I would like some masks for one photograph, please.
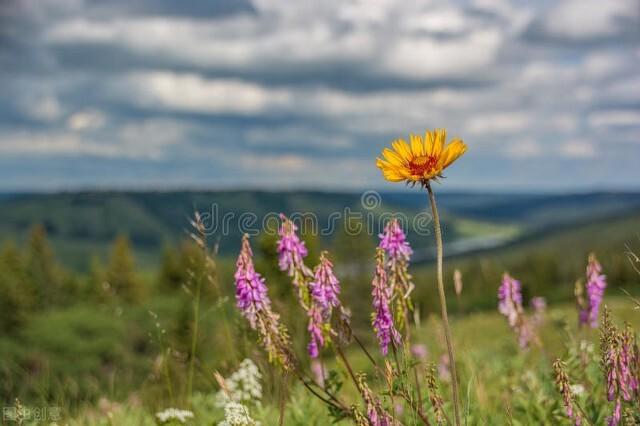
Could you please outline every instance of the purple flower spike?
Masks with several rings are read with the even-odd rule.
[[[545,315],[547,305],[546,301],[544,297],[533,297],[530,302],[530,304],[533,310],[533,315],[532,322],[535,327],[539,327],[543,323]]]
[[[629,401],[633,400],[639,389],[639,385],[637,372],[638,360],[636,351],[634,349],[635,344],[634,339],[634,333],[628,324],[620,335],[619,344],[619,371],[620,389],[624,400]]]
[[[301,241],[296,232],[298,228],[292,221],[288,219],[282,214],[279,215],[282,222],[278,232],[280,238],[277,243],[277,249],[279,260],[279,266],[282,271],[286,271],[289,276],[294,276],[296,270],[302,270],[306,272],[309,270],[304,264],[304,259],[308,253],[305,243]]]
[[[499,302],[498,307],[499,312],[506,316],[511,327],[515,327],[517,325],[518,319],[522,311],[522,299],[521,286],[520,282],[514,279],[506,272],[503,276],[502,284],[499,288],[498,293]]]
[[[279,316],[271,310],[271,305],[264,279],[255,270],[248,235],[243,236],[241,250],[236,263],[235,281],[237,306],[243,315],[248,321],[251,328],[259,333],[261,344],[268,353],[270,362],[278,363],[287,371],[291,371],[295,366],[295,361],[290,348],[290,341],[286,329],[279,321]]]
[[[391,342],[397,345],[400,343],[400,335],[394,325],[390,307],[391,290],[388,284],[387,274],[384,267],[384,251],[379,247],[376,257],[376,266],[375,275],[372,282],[373,309],[374,308],[372,325],[376,333],[382,354],[386,356],[388,352],[388,347]]]
[[[322,330],[324,322],[321,311],[317,306],[313,306],[308,312],[309,322],[307,329],[310,335],[310,341],[307,347],[310,358],[317,358],[319,354],[319,348],[324,346],[325,341]]]
[[[586,287],[587,299],[587,306],[580,311],[580,323],[587,324],[592,328],[598,328],[599,312],[603,298],[605,289],[607,285],[606,280],[606,276],[602,274],[602,268],[594,254],[590,254],[587,269],[587,282]]]
[[[384,249],[390,261],[397,260],[403,260],[408,261],[413,252],[400,225],[398,219],[392,218],[386,225],[383,232],[379,236],[381,240],[379,246],[380,248]]]
[[[333,265],[327,256],[327,252],[321,252],[320,263],[315,269],[313,282],[309,283],[312,299],[315,303],[322,308],[323,316],[330,315],[331,308],[340,306],[338,297],[340,293],[340,287],[339,282],[333,271]]]
[[[533,297],[530,302],[531,306],[533,309],[535,313],[542,312],[544,312],[547,306],[546,301],[544,297]]]
[[[608,322],[608,313],[605,313],[605,317],[603,320],[603,331],[608,334],[608,339],[604,359],[604,368],[606,376],[607,398],[610,401],[615,401],[615,407],[612,416],[608,418],[608,425],[618,425],[621,417],[621,401],[634,401],[638,395],[638,355],[634,333],[630,326],[627,324],[622,332],[618,332],[618,330]]]
[[[535,338],[535,331],[533,327],[537,324],[531,322],[525,316],[523,311],[521,286],[520,282],[511,277],[507,272],[503,276],[503,280],[498,292],[498,298],[499,300],[498,309],[500,313],[507,317],[509,325],[516,333],[518,338],[519,344],[522,349],[526,349],[531,341]]]
[[[270,306],[270,301],[268,297],[264,279],[260,274],[255,271],[252,256],[253,256],[247,234],[242,239],[242,247],[236,265],[237,269],[235,275],[236,296],[237,306],[248,321],[252,328],[255,329],[258,315],[261,311],[268,310]]]
[[[619,398],[616,401],[613,414],[609,417],[607,419],[607,426],[618,426],[620,422],[622,415],[622,411],[621,402]]]
[[[307,313],[309,318],[309,322],[307,328],[310,334],[310,342],[308,346],[309,355],[313,358],[319,357],[319,349],[325,345],[326,341],[323,331],[330,323],[333,308],[340,307],[340,302],[338,296],[340,292],[339,282],[333,271],[333,265],[328,258],[326,252],[321,252],[320,263],[316,268],[314,274],[314,279],[309,284],[311,296],[311,305]]]

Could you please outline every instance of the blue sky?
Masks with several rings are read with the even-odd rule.
[[[384,183],[374,164],[375,155],[392,139],[434,127],[445,127],[469,144],[469,153],[448,171],[447,188],[498,190],[579,190],[640,187],[640,7],[636,0],[567,0],[538,2],[491,0],[409,2],[384,0],[348,1],[201,0],[186,2],[171,0],[5,0],[0,7],[0,190],[99,188],[207,188],[232,187],[341,189],[398,188]]]

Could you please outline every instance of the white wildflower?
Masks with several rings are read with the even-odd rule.
[[[585,340],[581,340],[583,341],[580,341],[580,350],[581,352],[585,352],[589,354],[593,354],[594,353],[594,349],[595,347],[593,343]]]
[[[223,421],[218,424],[218,426],[259,426],[259,422],[257,422],[250,417],[249,412],[247,407],[241,404],[234,402],[229,402],[224,406],[225,417]]]
[[[569,386],[572,393],[573,394],[577,396],[578,396],[584,393],[585,391],[585,387],[581,384],[574,384]]]
[[[194,415],[191,411],[172,408],[168,408],[163,411],[156,413],[156,417],[161,424],[165,424],[173,421],[178,422],[182,424],[186,423],[188,419],[193,419]]]
[[[241,362],[238,370],[233,373],[229,378],[225,379],[225,383],[229,394],[222,390],[216,394],[216,407],[225,407],[228,402],[233,402],[249,404],[251,403],[259,405],[262,397],[262,386],[260,381],[262,376],[257,367],[251,359],[246,359]]]

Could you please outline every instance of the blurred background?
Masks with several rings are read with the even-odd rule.
[[[241,233],[236,220],[241,213],[314,212],[324,225],[331,213],[349,208],[376,216],[398,211],[412,218],[428,207],[425,193],[384,182],[374,160],[391,140],[436,127],[447,127],[450,136],[463,138],[470,150],[435,188],[443,208],[449,282],[456,267],[464,276],[464,298],[449,298],[456,313],[494,309],[501,274],[506,268],[525,283],[525,296],[542,295],[552,302],[572,302],[574,281],[583,275],[588,252],[597,252],[616,296],[639,281],[629,254],[640,246],[640,4],[635,0],[598,0],[355,1],[198,0],[194,1],[1,0],[0,11],[0,379],[1,400],[54,401],[71,411],[106,394],[112,399],[139,398],[157,403],[160,385],[152,361],[161,349],[150,337],[161,323],[179,364],[188,350],[192,294],[184,289],[205,260],[186,234],[193,211],[235,214],[229,233],[212,232],[209,239],[216,252],[215,282],[205,295],[216,310],[205,319],[203,341],[220,339],[220,311],[232,318],[233,302],[219,303],[221,296],[232,296],[232,271]],[[368,293],[377,229],[352,238],[339,226],[331,235],[305,235],[313,260],[322,248],[332,250],[357,325],[368,327]],[[409,235],[415,251],[416,304],[426,320],[436,309],[431,236]],[[259,233],[253,240],[259,263],[286,318],[291,314],[288,282],[273,259],[275,237]],[[212,344],[201,347],[198,358],[229,367],[236,354],[219,353]],[[361,205],[364,190],[376,190],[381,199],[373,208]],[[197,385],[212,386],[203,374]],[[291,330],[302,337],[304,325]]]

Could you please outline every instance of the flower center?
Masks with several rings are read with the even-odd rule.
[[[437,163],[438,159],[435,155],[422,155],[412,158],[409,162],[409,168],[412,175],[416,175],[423,176],[425,172],[430,173],[435,167]]]

